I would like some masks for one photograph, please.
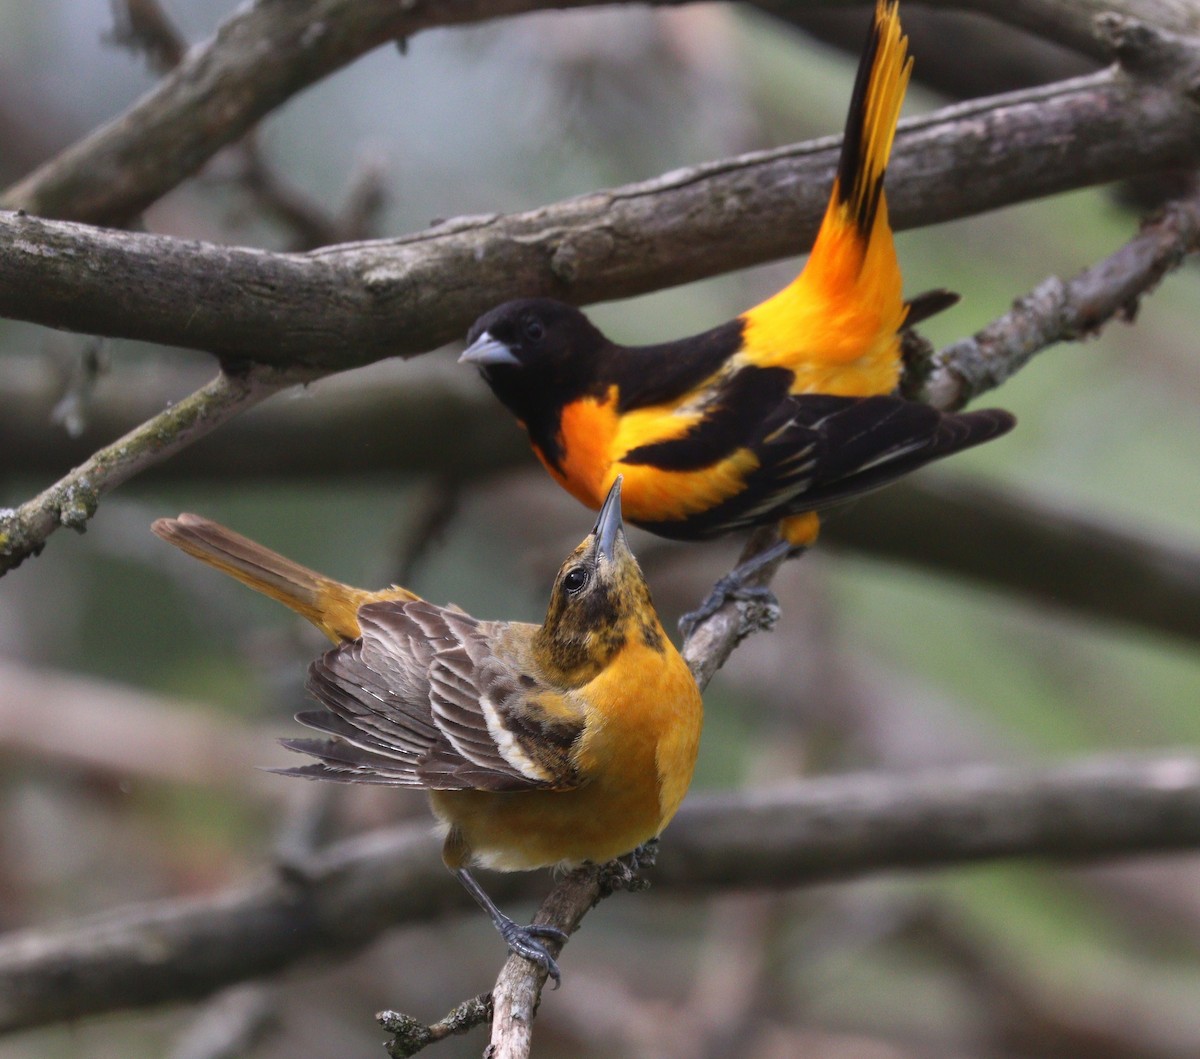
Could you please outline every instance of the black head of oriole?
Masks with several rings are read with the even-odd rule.
[[[618,477],[591,532],[559,569],[543,624],[478,620],[459,610],[432,604],[399,587],[370,593],[331,581],[205,519],[190,515],[156,521],[153,532],[193,555],[292,607],[330,635],[337,645],[310,665],[308,687],[323,707],[297,716],[323,738],[287,740],[285,746],[318,759],[315,763],[281,772],[317,779],[424,788],[445,833],[442,859],[489,915],[511,950],[539,964],[558,981],[559,970],[543,939],[565,940],[561,932],[546,926],[520,926],[497,909],[470,873],[472,864],[508,871],[606,861],[632,850],[660,833],[674,814],[690,783],[701,731],[702,709],[698,686],[660,624],[642,573],[624,537]]]
[[[544,298],[507,302],[475,321],[461,360],[476,364],[496,395],[522,423],[541,462],[564,488],[593,509],[601,503],[614,477],[623,476],[626,519],[664,537],[692,541],[747,527],[782,522],[780,545],[734,575],[733,585],[778,554],[805,549],[818,535],[817,510],[874,489],[937,459],[1002,435],[1014,427],[1015,417],[999,409],[949,415],[894,395],[901,376],[901,330],[954,300],[940,291],[905,302],[882,182],[911,66],[895,0],[879,0],[859,68],[831,197],[808,262],[795,280],[769,299],[728,322],[700,334],[651,346],[631,347],[611,342],[575,307]]]

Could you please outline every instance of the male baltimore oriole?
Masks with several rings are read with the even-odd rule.
[[[547,298],[508,301],[475,321],[460,360],[478,365],[486,382],[525,427],[536,455],[559,483],[583,503],[597,508],[616,475],[623,475],[625,518],[664,537],[687,540],[707,538],[739,528],[781,522],[780,543],[724,580],[698,615],[711,612],[728,595],[739,595],[744,578],[782,554],[796,554],[816,540],[819,509],[885,484],[927,463],[1004,434],[1016,424],[1013,416],[999,409],[949,415],[893,395],[901,376],[901,330],[956,300],[945,292],[932,292],[906,304],[883,189],[885,170],[911,68],[895,0],[878,0],[871,32],[861,58],[830,201],[806,266],[786,288],[733,320],[697,335],[644,348],[612,343],[575,308]]]
[[[674,815],[690,783],[702,725],[701,697],[695,681],[661,625],[641,571],[624,538],[618,476],[592,530],[558,570],[544,624],[480,621],[455,608],[438,607],[397,586],[373,593],[334,582],[204,518],[187,514],[153,523],[155,534],[297,611],[338,644],[310,665],[307,686],[325,708],[296,715],[298,720],[330,738],[285,740],[284,746],[317,758],[317,763],[280,772],[318,779],[424,788],[445,832],[442,859],[491,918],[511,950],[539,964],[558,982],[559,968],[541,938],[566,939],[556,927],[518,925],[498,909],[470,873],[472,863],[507,871],[611,860],[659,834]]]

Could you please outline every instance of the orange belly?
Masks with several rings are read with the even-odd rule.
[[[625,647],[621,665],[610,665],[583,689],[592,708],[575,759],[584,784],[569,791],[542,790],[502,793],[468,790],[430,792],[431,807],[439,819],[455,828],[473,863],[501,870],[526,870],[566,863],[603,862],[622,855],[660,833],[677,810],[690,783],[699,744],[703,712],[699,691],[684,661],[671,649],[667,659],[658,650],[639,643]],[[639,674],[650,674],[649,679],[630,679]]]

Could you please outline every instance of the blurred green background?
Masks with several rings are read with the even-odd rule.
[[[213,891],[268,869],[281,818],[309,787],[252,768],[282,761],[274,739],[297,734],[289,715],[304,704],[303,669],[322,641],[287,612],[175,554],[148,533],[155,516],[200,511],[326,573],[364,586],[390,582],[410,557],[414,590],[484,616],[540,620],[552,571],[592,521],[527,458],[481,479],[355,469],[361,453],[347,449],[336,473],[248,479],[213,459],[204,474],[160,472],[106,499],[84,537],[62,532],[0,585],[0,927],[46,926],[142,898]],[[1085,1027],[1137,1026],[1146,1055],[1189,1054],[1200,1038],[1200,860],[1181,856],[1082,870],[1008,864],[784,893],[682,901],[655,894],[606,902],[564,953],[565,986],[544,1003],[535,1033],[537,1055],[1052,1055],[1053,1039],[1014,1040],[1005,988]],[[289,103],[261,127],[260,147],[280,177],[319,208],[336,212],[357,172],[375,166],[387,197],[372,234],[404,234],[443,216],[522,209],[684,165],[840,130],[855,60],[751,11],[699,6],[551,14],[427,34],[372,54]],[[1200,670],[1195,646],[828,547],[784,569],[776,583],[785,614],[773,633],[749,641],[712,685],[696,789],[761,783],[852,767],[902,768],[964,760],[1047,761],[1098,751],[1194,744],[1200,736]],[[990,399],[1019,415],[1018,432],[931,473],[1010,486],[1050,506],[1200,551],[1200,282],[1194,264],[1167,278],[1130,326],[1112,324],[1099,338],[1047,351]],[[502,954],[488,926],[476,916],[389,935],[362,955],[333,965],[309,963],[287,975],[277,999],[284,1023],[253,1055],[380,1055],[372,1012],[389,1005],[431,1020],[489,984]],[[104,0],[0,1],[0,176],[6,183],[121,110],[154,82],[141,59],[105,41],[112,15]],[[964,300],[922,328],[937,346],[981,328],[1051,272],[1067,277],[1119,247],[1138,222],[1101,188],[898,236],[908,291],[951,286]],[[625,342],[650,341],[712,326],[779,288],[798,268],[791,260],[592,310],[601,327]],[[291,237],[237,183],[229,151],[145,214],[149,231],[284,249]],[[180,1006],[21,1034],[0,1042],[1,1056],[179,1056],[196,1007]],[[61,393],[83,342],[0,321],[0,402]],[[737,556],[737,541],[689,547],[633,539],[669,626]],[[203,355],[114,340],[91,398],[98,409],[147,384],[186,387],[211,366]],[[337,790],[336,826],[353,831],[426,811],[415,795]],[[363,370],[364,383],[421,384],[437,362],[448,372],[457,349]],[[204,40],[234,5],[179,1],[165,5],[190,42]],[[0,458],[0,504],[19,504],[54,478]],[[428,546],[413,552],[419,524],[453,494],[455,511]],[[280,399],[319,415],[332,380]],[[480,1032],[435,1046],[442,1056],[479,1054]],[[934,109],[941,99],[915,85],[905,113]],[[508,416],[470,379],[482,415]]]

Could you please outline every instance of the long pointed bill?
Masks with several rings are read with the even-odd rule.
[[[481,366],[505,365],[520,366],[520,361],[504,343],[492,337],[488,332],[484,331],[478,337],[459,357],[459,363],[471,363]]]
[[[596,537],[600,553],[611,562],[614,558],[616,541],[623,528],[621,509],[621,496],[622,476],[618,475],[615,479],[604,502],[592,532]]]

